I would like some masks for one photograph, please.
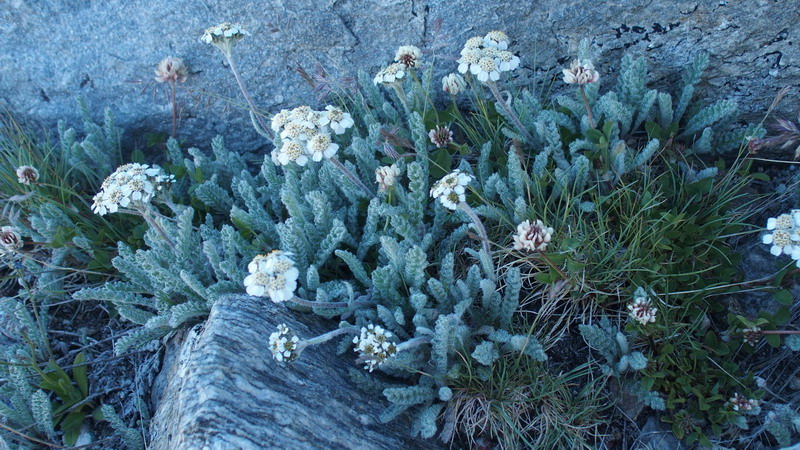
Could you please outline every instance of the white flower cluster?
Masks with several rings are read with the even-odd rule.
[[[474,75],[482,82],[496,81],[500,78],[500,73],[514,70],[520,66],[520,58],[507,50],[509,42],[508,36],[501,31],[491,31],[483,37],[474,37],[467,40],[461,52],[461,56],[458,60],[458,71],[463,74],[468,71]]]
[[[92,208],[95,213],[101,215],[117,212],[120,207],[139,206],[149,203],[155,194],[162,190],[166,184],[174,182],[174,176],[165,174],[160,167],[156,165],[151,166],[137,163],[130,163],[119,167],[105,179],[101,186],[101,190],[94,196]]]
[[[248,294],[254,296],[269,296],[274,303],[279,303],[292,299],[297,286],[299,272],[294,263],[287,253],[276,250],[266,255],[257,255],[248,265],[249,275],[244,278],[244,285]]]
[[[792,259],[796,260],[799,268],[800,266],[800,210],[796,209],[787,214],[782,214],[774,218],[769,218],[767,222],[767,230],[772,232],[762,236],[762,242],[770,246],[770,253],[775,256],[779,256],[782,254],[790,255]]]
[[[277,331],[272,333],[269,338],[269,345],[274,359],[280,362],[291,362],[299,356],[297,349],[299,341],[298,337],[292,333],[286,324],[281,324],[277,326]]]
[[[366,327],[362,327],[359,336],[354,337],[353,342],[356,346],[353,351],[360,352],[361,356],[366,364],[364,368],[371,372],[378,366],[397,353],[397,344],[388,340],[393,336],[391,332],[385,330],[381,327],[376,325],[371,324]]]
[[[19,183],[27,185],[35,184],[39,178],[39,173],[36,168],[31,166],[24,165],[20,166],[16,169],[16,174],[18,178]]]
[[[353,126],[354,122],[350,114],[330,105],[323,111],[316,111],[305,105],[289,110],[285,109],[274,115],[271,122],[271,127],[274,132],[280,135],[283,143],[280,149],[273,150],[271,155],[273,162],[277,165],[286,165],[292,162],[303,167],[310,159],[316,162],[333,157],[337,152],[340,146],[332,141],[332,133],[340,135]]]
[[[467,89],[466,88],[466,83],[463,77],[459,74],[451,73],[442,78],[442,88],[445,93],[455,96]]]
[[[570,69],[563,69],[564,82],[568,84],[574,84],[583,85],[589,83],[593,83],[599,81],[599,73],[595,70],[593,65],[590,60],[581,60],[575,59],[571,64]]]
[[[396,184],[396,181],[400,174],[400,172],[396,165],[392,164],[391,166],[382,166],[377,168],[375,172],[376,174],[376,181],[381,192],[385,191]]]
[[[373,79],[373,83],[376,85],[380,84],[387,85],[391,85],[400,81],[405,76],[406,66],[401,63],[393,63],[378,72]]]
[[[650,323],[654,323],[656,319],[657,310],[645,289],[640,286],[634,293],[634,301],[626,306],[630,312],[629,315],[635,321],[643,325]]]
[[[514,237],[514,250],[524,250],[530,252],[540,252],[545,250],[552,237],[554,231],[552,227],[545,227],[544,223],[540,220],[536,220],[532,225],[528,219],[517,226],[517,233]]]
[[[759,406],[758,400],[752,399],[748,399],[744,396],[738,393],[736,393],[734,397],[730,399],[731,404],[734,411],[738,411],[745,412],[751,411]]]
[[[434,185],[430,192],[431,198],[438,198],[445,207],[452,210],[456,210],[459,203],[465,201],[465,187],[473,180],[472,176],[459,170],[454,170],[453,172],[445,176]]]
[[[241,28],[239,24],[233,24],[226,22],[212,27],[205,30],[203,35],[201,38],[202,42],[219,46],[228,46],[228,47],[237,41],[250,34]]]
[[[18,231],[13,227],[7,226],[3,226],[0,230],[0,256],[5,256],[9,254],[12,254],[19,250],[23,245],[22,237]]]

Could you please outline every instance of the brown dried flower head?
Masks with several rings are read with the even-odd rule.
[[[39,177],[39,173],[37,169],[31,166],[24,165],[17,168],[16,173],[19,182],[23,184],[28,185],[34,184],[38,181]]]
[[[443,127],[437,125],[435,129],[430,130],[429,137],[432,143],[438,148],[445,148],[449,143],[453,141],[453,134],[448,125]]]
[[[11,253],[13,253],[20,249],[23,245],[22,238],[15,228],[8,226],[3,226],[0,230],[0,256]]]
[[[155,75],[155,80],[161,83],[170,82],[185,82],[188,70],[183,61],[179,58],[170,56],[163,59],[158,65],[157,69],[154,71]]]

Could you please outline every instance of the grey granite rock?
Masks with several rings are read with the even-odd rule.
[[[80,120],[73,99],[81,94],[99,111],[107,105],[114,108],[132,147],[143,131],[169,132],[169,107],[161,85],[154,95],[153,68],[165,55],[184,58],[192,74],[178,96],[184,107],[180,136],[203,148],[218,133],[237,137],[229,142],[241,149],[254,149],[266,144],[252,130],[234,82],[217,50],[197,41],[204,28],[226,20],[239,22],[253,34],[235,48],[238,64],[258,106],[268,112],[314,100],[313,95],[293,69],[298,64],[310,69],[317,61],[339,76],[353,75],[358,68],[373,71],[390,61],[398,44],[422,45],[429,57],[435,48],[438,69],[442,74],[455,68],[453,62],[465,38],[497,28],[508,32],[527,67],[555,71],[571,59],[580,38],[591,37],[596,55],[595,63],[605,75],[615,71],[624,49],[647,57],[653,70],[652,83],[664,87],[676,83],[679,71],[696,51],[707,51],[712,59],[703,88],[713,98],[729,97],[738,100],[748,119],[760,119],[777,91],[784,85],[800,86],[800,11],[795,0],[633,0],[564,2],[560,0],[476,2],[468,0],[274,0],[255,2],[174,0],[170,1],[8,0],[0,4],[0,25],[5,33],[0,45],[0,96],[12,111],[50,126],[63,117],[73,124]],[[786,99],[778,112],[791,117],[797,116],[799,102]],[[436,34],[436,19],[443,19],[441,30]]]
[[[215,304],[207,321],[185,332],[170,344],[162,371],[152,392],[156,410],[151,426],[151,449],[251,449],[270,448],[293,449],[392,449],[437,448],[437,441],[420,441],[409,438],[409,422],[400,419],[384,425],[377,418],[385,403],[358,390],[347,378],[347,371],[354,366],[355,354],[336,357],[334,341],[305,350],[301,358],[288,366],[281,366],[272,359],[268,346],[268,338],[278,324],[284,322],[300,336],[309,337],[328,331],[336,326],[329,323],[307,326],[302,323],[316,321],[310,315],[294,314],[263,299],[242,296],[220,300]]]

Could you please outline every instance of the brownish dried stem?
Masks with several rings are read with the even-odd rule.
[[[333,155],[329,160],[350,179],[350,180],[367,194],[367,197],[374,197],[375,193],[365,185],[353,174]]]

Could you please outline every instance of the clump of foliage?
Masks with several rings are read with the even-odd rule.
[[[649,88],[645,58],[623,57],[616,83],[601,83],[585,42],[563,80],[577,87],[573,94],[544,99],[529,90],[501,93],[501,78],[521,68],[505,33],[493,32],[466,42],[457,74],[450,74],[442,83],[453,104],[443,108],[432,89],[434,61],[425,62],[416,46],[401,46],[396,61],[372,77],[362,72],[358,92],[337,92],[338,103],[318,112],[306,106],[276,113],[269,126],[245,93],[255,129],[275,147],[257,167],[215,138],[209,153],[168,140],[165,169],[177,178],[172,186],[125,212],[139,211],[147,220],[136,240],[120,238],[110,263],[120,278],[74,292],[73,299],[109,302],[121,317],[139,326],[114,344],[117,354],[164,336],[205,316],[222,297],[253,292],[290,307],[341,319],[339,328],[318,337],[300,337],[282,324],[264,345],[279,362],[292,362],[313,345],[336,338],[340,354],[355,350],[367,370],[383,372],[382,378],[352,371],[353,382],[389,401],[381,420],[409,416],[413,434],[442,440],[488,438],[507,446],[590,447],[595,444],[585,431],[609,416],[601,389],[612,382],[660,413],[679,439],[708,446],[733,429],[744,429],[763,395],[739,357],[747,347],[736,335],[742,327],[773,329],[789,322],[788,309],[756,320],[728,314],[718,298],[746,287],[730,238],[760,230],[747,224],[754,207],[743,192],[758,179],[740,153],[731,164],[712,157],[742,150],[747,138],[764,135],[760,126],[735,126],[736,105],[726,99],[704,107],[694,96],[708,58],[700,55],[687,67],[676,95]],[[114,230],[70,236],[49,218],[44,227],[18,226],[32,239],[73,243],[87,261],[108,270],[108,256],[95,256]],[[92,155],[114,135],[109,129],[80,144],[64,129],[60,154],[66,159]],[[208,30],[205,39],[233,62],[233,45],[246,36],[238,26],[224,24]],[[775,412],[769,429],[778,440],[791,431],[789,415]],[[105,407],[105,418],[131,442],[136,434]],[[579,332],[588,348],[567,338]],[[761,286],[777,292],[781,279]],[[101,166],[109,174],[120,160]],[[115,213],[109,220],[132,219]]]

